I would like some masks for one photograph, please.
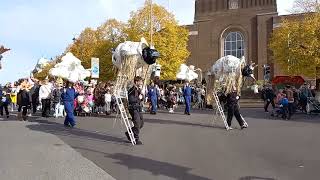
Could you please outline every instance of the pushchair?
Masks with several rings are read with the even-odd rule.
[[[307,111],[309,114],[319,114],[320,112],[320,102],[318,101],[314,98],[308,98]]]
[[[287,105],[283,106],[284,105],[278,105],[280,106],[276,106],[275,110],[274,108],[274,113],[272,113],[272,115],[278,118],[279,117],[281,117],[283,119],[287,119],[289,115],[289,110]]]

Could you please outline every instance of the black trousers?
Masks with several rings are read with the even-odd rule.
[[[288,117],[290,120],[291,117],[294,113],[294,103],[289,103],[288,106],[288,111],[289,115]]]
[[[28,106],[20,106],[19,104],[18,111],[20,113],[22,109],[22,117],[25,121],[26,120],[28,108]]]
[[[33,114],[35,114],[37,110],[37,107],[39,103],[36,101],[32,101],[32,106]]]
[[[4,104],[0,105],[0,115],[3,116],[3,109],[4,109],[7,116],[9,115],[8,106],[7,104]]]
[[[239,111],[239,107],[238,104],[233,104],[235,105],[228,105],[228,109],[227,120],[228,126],[231,127],[231,123],[233,118],[233,116],[235,116],[240,126],[243,126],[244,124],[243,120]]]
[[[143,117],[143,116],[140,110],[133,109],[129,109],[129,112],[132,118],[132,121],[134,125],[134,127],[132,127],[132,130],[134,134],[135,139],[138,140],[139,140],[139,137],[140,131],[144,124]]]
[[[51,101],[50,99],[43,99],[41,100],[42,104],[42,117],[48,117],[50,115]]]
[[[275,104],[273,100],[270,100],[269,102],[268,100],[264,108],[265,110],[266,111],[267,111],[270,104],[271,104],[273,109],[275,109]]]

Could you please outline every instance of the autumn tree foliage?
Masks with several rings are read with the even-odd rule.
[[[176,74],[180,65],[185,62],[189,55],[187,48],[188,36],[188,30],[178,24],[173,14],[169,13],[164,7],[156,4],[151,4],[151,0],[146,0],[144,6],[137,10],[132,12],[128,22],[124,23],[115,19],[110,19],[95,29],[89,28],[85,28],[77,38],[75,38],[73,43],[69,45],[64,53],[71,52],[82,61],[82,65],[86,68],[89,69],[91,65],[91,58],[95,57],[100,59],[100,80],[104,81],[114,79],[115,73],[112,62],[112,49],[117,47],[121,43],[125,41],[139,41],[142,37],[146,38],[149,43],[151,42],[151,36],[150,32],[152,32],[153,46],[160,52],[161,56],[158,61],[162,66],[161,78],[165,80],[172,80],[176,79]],[[150,22],[151,9],[152,5],[152,17]],[[45,74],[47,70],[41,73]]]
[[[150,30],[152,27],[153,46],[159,51],[161,55],[158,62],[162,67],[161,79],[168,80],[172,80],[176,79],[176,74],[181,64],[185,62],[188,57],[190,53],[187,49],[188,35],[188,30],[183,27],[178,25],[178,23],[175,19],[174,15],[168,12],[165,8],[161,6],[156,4],[152,4],[152,23],[150,23],[151,5],[151,1],[147,0],[142,8],[131,14],[126,31],[129,40],[136,41],[140,40],[141,37],[145,37],[150,43],[151,39]]]
[[[273,53],[273,58],[278,65],[289,75],[303,75],[309,77],[314,77],[316,72],[316,67],[320,66],[320,15],[319,11],[305,14],[303,19],[288,19],[284,20],[278,28],[274,30],[269,46]]]

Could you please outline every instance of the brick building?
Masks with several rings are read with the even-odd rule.
[[[233,55],[237,57],[245,56],[248,61],[252,61],[260,65],[255,73],[257,79],[263,79],[264,75],[264,70],[261,66],[267,64],[272,67],[271,70],[272,75],[276,75],[280,74],[280,70],[272,63],[271,54],[268,49],[268,41],[273,30],[273,28],[277,27],[284,16],[279,16],[277,10],[277,0],[195,0],[195,9],[194,24],[186,26],[189,30],[189,42],[188,47],[191,54],[188,60],[188,63],[200,68],[205,71],[214,63],[214,61],[226,55]]]

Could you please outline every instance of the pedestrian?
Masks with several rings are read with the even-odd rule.
[[[55,87],[53,91],[52,92],[52,98],[53,106],[55,110],[54,115],[55,118],[62,117],[64,117],[64,107],[62,101],[62,96],[61,96],[63,92],[63,81],[62,79],[58,79],[55,84]]]
[[[0,86],[1,90],[0,88],[0,116],[1,116],[5,115],[3,114],[3,110],[5,110],[6,116],[8,119],[9,117],[9,112],[8,107],[11,102],[10,95],[10,93],[7,93],[6,89],[2,89]]]
[[[73,86],[73,83],[69,82],[67,82],[65,88],[64,86],[63,91],[61,95],[61,98],[65,108],[66,115],[65,119],[64,124],[65,127],[69,127],[73,128],[76,124],[76,122],[74,116],[74,102],[78,94],[76,92]]]
[[[280,110],[282,114],[282,118],[284,119],[288,119],[289,109],[288,111],[288,106],[289,102],[287,98],[286,93],[285,95],[283,92],[282,97],[280,101],[279,100]]]
[[[236,88],[237,87],[233,86],[233,91],[227,94],[226,100],[227,112],[228,110],[227,117],[227,123],[229,127],[229,130],[232,130],[232,126],[231,128],[233,116],[236,118],[241,128],[242,129],[247,128],[247,125],[242,117],[240,113],[240,108],[238,102],[240,98],[237,93]]]
[[[18,86],[18,82],[15,82],[12,84],[10,96],[11,100],[11,110],[12,112],[16,109],[17,105],[17,94],[19,90],[17,86]]]
[[[148,98],[149,98],[151,102],[151,107],[152,105],[151,109],[150,114],[154,114],[154,116],[157,112],[157,107],[159,94],[158,90],[155,85],[154,82],[151,82],[150,86],[148,90]]]
[[[176,94],[175,90],[173,86],[170,86],[167,90],[167,104],[169,111],[169,113],[174,113],[174,106],[176,102]]]
[[[269,112],[268,109],[269,105],[271,104],[273,109],[272,111],[272,115],[274,115],[274,113],[275,105],[274,100],[276,96],[272,88],[273,87],[267,86],[266,85],[265,92],[264,90],[265,96],[266,104],[264,108],[265,110],[265,112]]]
[[[30,91],[31,96],[32,100],[32,112],[34,115],[37,111],[37,109],[40,103],[39,99],[39,95],[40,85],[38,80],[34,80],[34,84]]]
[[[142,145],[142,143],[139,136],[141,129],[142,128],[144,124],[143,117],[141,110],[141,102],[143,99],[142,91],[143,85],[143,79],[140,77],[138,76],[134,78],[134,83],[133,87],[130,88],[128,92],[128,102],[129,104],[128,109],[130,114],[132,118],[132,121],[134,125],[132,128],[132,131],[134,135],[135,140],[137,145]],[[125,134],[128,140],[131,141],[128,131]]]
[[[294,94],[292,90],[290,85],[287,85],[285,89],[285,93],[288,100],[288,117],[286,118],[290,119],[294,112]]]
[[[312,95],[311,91],[308,87],[308,85],[309,84],[305,83],[304,84],[300,89],[300,102],[302,107],[302,111],[306,113],[307,113],[308,98],[312,97]]]
[[[106,89],[106,93],[104,97],[105,97],[106,114],[106,115],[110,115],[111,113],[111,106],[112,96],[110,87],[107,87]]]
[[[20,115],[22,110],[22,120],[26,121],[27,119],[27,114],[29,107],[30,109],[31,103],[31,96],[29,90],[30,92],[29,86],[26,80],[23,80],[20,86],[20,89],[17,95],[18,112]]]
[[[185,100],[185,106],[186,104],[185,110],[185,114],[190,115],[191,102],[192,90],[190,86],[188,80],[185,84],[183,91],[183,95]]]
[[[46,117],[46,118],[50,116],[51,102],[51,85],[50,85],[48,80],[47,79],[43,81],[43,85],[40,87],[39,92],[39,101],[41,102],[42,106],[42,117]]]

